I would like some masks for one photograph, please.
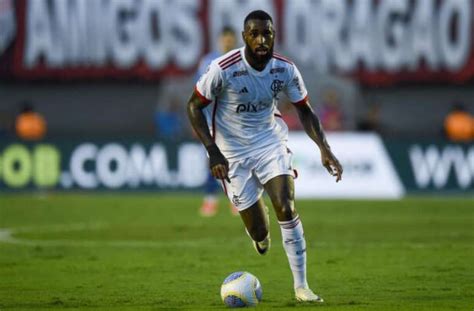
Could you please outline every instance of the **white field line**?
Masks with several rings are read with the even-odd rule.
[[[105,223],[80,223],[78,224],[68,224],[11,228],[0,228],[0,243],[12,244],[30,246],[63,246],[86,247],[109,247],[132,248],[150,248],[181,247],[194,248],[216,244],[217,238],[205,238],[189,240],[154,241],[140,240],[67,240],[60,239],[56,240],[49,240],[31,239],[16,237],[15,235],[19,233],[28,233],[35,232],[40,233],[82,231],[99,230],[111,226]],[[371,243],[357,244],[359,248],[396,248],[404,247],[412,249],[416,249],[435,248],[441,245],[433,243],[423,243],[407,242],[403,243],[397,242],[369,242]],[[330,243],[323,241],[319,241],[313,242],[307,241],[309,247],[324,248],[337,248],[344,247],[349,249],[355,246],[351,243]],[[246,242],[241,237],[227,238],[227,244],[238,245],[244,245]],[[460,247],[465,248],[474,248],[474,244],[467,244],[463,243]]]
[[[50,232],[60,232],[81,231],[96,230],[108,227],[108,225],[103,223],[90,224],[84,223],[83,224],[55,225],[40,227],[0,228],[0,243],[23,245],[30,246],[68,246],[91,247],[102,247],[106,246],[115,247],[144,248],[182,247],[201,247],[205,244],[212,245],[216,240],[212,238],[189,240],[157,241],[135,240],[116,240],[110,241],[88,240],[45,240],[21,238],[15,236],[15,234],[20,233],[37,232],[41,233]]]

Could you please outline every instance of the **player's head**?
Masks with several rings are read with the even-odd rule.
[[[219,41],[219,43],[221,52],[224,54],[235,48],[237,40],[235,31],[231,27],[227,26],[224,26],[220,34]]]
[[[274,43],[275,33],[271,16],[263,10],[256,10],[247,15],[244,21],[244,29],[242,33],[243,40],[250,56],[257,62],[265,63],[272,58]]]

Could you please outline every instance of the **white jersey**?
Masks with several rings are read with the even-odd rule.
[[[244,56],[244,47],[231,51],[213,61],[206,72],[199,79],[195,88],[196,93],[207,103],[213,103],[211,120],[208,120],[210,131],[217,145],[226,158],[230,159],[250,157],[261,149],[287,141],[288,129],[284,122],[277,122],[276,118],[281,118],[277,106],[280,92],[284,92],[295,105],[306,102],[307,91],[299,71],[293,63],[275,52],[263,71],[257,71],[249,65]]]

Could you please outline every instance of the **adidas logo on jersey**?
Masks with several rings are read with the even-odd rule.
[[[246,93],[248,93],[248,91],[246,87],[243,87],[239,92],[239,94]]]

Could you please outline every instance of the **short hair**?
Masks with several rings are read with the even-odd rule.
[[[222,35],[234,35],[235,37],[236,33],[235,30],[230,26],[227,25],[223,27],[220,33]]]
[[[273,22],[272,17],[266,12],[262,10],[256,10],[251,12],[245,17],[244,22],[244,30],[246,25],[249,20],[265,20],[263,21],[269,20],[272,24]]]

